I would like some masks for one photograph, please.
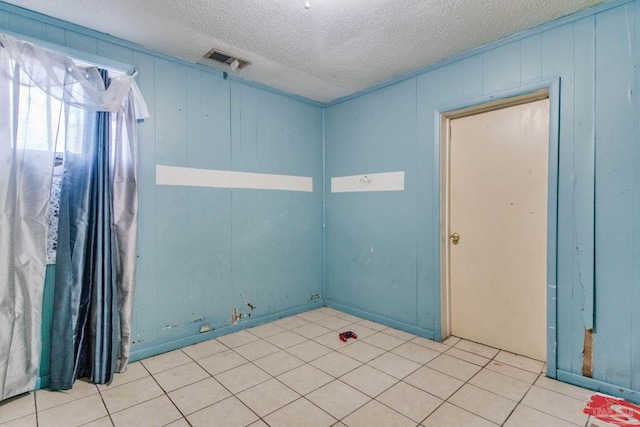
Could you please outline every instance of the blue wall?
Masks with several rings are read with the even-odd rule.
[[[564,380],[637,399],[640,388],[640,170],[640,104],[635,92],[640,74],[640,1],[604,6],[596,14],[586,13],[484,48],[397,83],[326,107],[326,303],[430,337],[440,337],[440,194],[439,145],[435,114],[452,106],[486,102],[490,97],[527,91],[534,85],[560,78],[559,115],[557,241],[550,241],[550,252],[557,252],[557,304],[557,324],[548,325],[557,333],[557,371],[549,372]],[[330,177],[388,171],[406,171],[404,192],[330,193]],[[593,328],[593,381],[582,377],[584,330]]]
[[[489,97],[517,93],[539,83],[560,78],[557,208],[557,258],[557,287],[556,318],[550,325],[557,337],[557,377],[636,400],[640,385],[640,138],[640,106],[635,92],[640,74],[640,1],[619,1],[475,51],[387,86],[324,107],[240,81],[224,80],[219,73],[151,52],[139,46],[0,2],[0,28],[134,65],[141,71],[138,80],[152,114],[140,127],[140,243],[134,331],[134,358],[140,358],[325,303],[321,300],[310,301],[311,295],[324,293],[327,303],[431,338],[440,334],[439,151],[434,113],[455,106],[486,101]],[[187,167],[310,176],[315,180],[313,193],[155,186],[155,164]],[[404,192],[330,193],[330,177],[405,170]],[[581,377],[584,330],[594,328],[593,380]],[[236,327],[229,324],[234,307],[247,316]],[[326,250],[323,254],[323,190],[326,201]],[[199,334],[200,325],[212,325],[213,332]]]
[[[133,65],[139,70],[138,82],[150,111],[150,118],[139,124],[139,225],[138,272],[136,285],[132,357],[136,359],[213,337],[288,314],[323,305],[322,299],[311,300],[312,295],[323,294],[322,245],[322,141],[323,123],[322,108],[314,103],[224,77],[221,73],[145,50],[139,46],[0,2],[0,29],[45,41],[100,57]],[[313,177],[313,192],[156,186],[155,164],[185,167]],[[53,268],[48,269],[43,323],[44,347],[41,374],[45,385],[48,372],[48,318],[50,314]],[[231,316],[236,308],[243,317],[233,326]],[[200,326],[211,326],[212,332],[200,333]]]

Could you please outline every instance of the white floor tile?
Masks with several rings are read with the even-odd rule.
[[[406,340],[387,334],[384,332],[380,332],[370,336],[363,339],[363,341],[370,344],[383,349],[389,351],[405,343]]]
[[[366,363],[386,352],[384,350],[361,341],[355,343],[345,347],[339,350],[338,351],[344,354],[361,362]]]
[[[310,339],[329,333],[331,330],[320,325],[313,323],[307,324],[294,329],[291,331]]]
[[[341,419],[357,409],[369,401],[369,397],[350,386],[338,380],[334,381],[307,395],[307,399],[337,419]]]
[[[234,348],[255,341],[259,339],[258,337],[244,330],[230,334],[222,336],[217,338],[217,340],[229,348],[233,349]]]
[[[287,348],[287,352],[304,361],[309,362],[325,355],[333,351],[331,349],[311,340],[308,340],[300,344]]]
[[[165,370],[169,369],[188,363],[192,362],[192,359],[188,357],[185,353],[180,350],[176,350],[165,353],[142,360],[141,362],[144,366],[152,375]]]
[[[440,353],[447,351],[451,348],[449,345],[432,340],[421,337],[417,337],[412,340],[412,342]]]
[[[346,426],[374,426],[376,425],[388,427],[415,427],[415,422],[390,408],[374,400],[369,402],[351,414],[342,421]]]
[[[101,384],[96,387],[101,391],[119,386],[142,378],[148,377],[150,374],[140,362],[128,363],[126,372],[122,373],[116,373],[111,384],[107,385]]]
[[[577,399],[536,386],[533,386],[523,399],[522,404],[548,414],[582,426],[586,423],[588,416],[583,413],[584,401]]]
[[[285,349],[292,346],[305,342],[307,338],[295,333],[290,331],[285,332],[281,333],[265,338],[268,342],[276,346],[281,349]]]
[[[113,427],[113,424],[110,417],[108,416],[107,416],[83,425],[82,427]]]
[[[498,353],[499,349],[482,344],[467,340],[462,339],[454,345],[455,348],[484,357],[490,359],[494,358]]]
[[[436,397],[406,383],[400,382],[384,392],[375,399],[379,401],[400,413],[412,419],[416,422],[421,422],[439,406],[444,402]]]
[[[534,373],[517,368],[493,360],[488,364],[487,364],[485,368],[517,379],[532,385],[538,378],[538,375],[534,374]]]
[[[334,380],[332,376],[309,364],[306,364],[283,374],[278,377],[279,380],[301,395],[305,395],[325,385]]]
[[[591,395],[597,392],[586,389],[558,381],[547,377],[542,374],[535,383],[535,385],[556,392],[578,399],[585,401],[589,399]]]
[[[300,395],[276,379],[272,379],[237,394],[237,397],[254,412],[259,416],[263,417],[281,408],[299,398]]]
[[[35,399],[35,393],[29,393],[21,395],[0,402],[0,423],[4,423],[13,420],[19,419],[36,412]]]
[[[283,350],[282,350],[254,361],[253,363],[272,376],[277,376],[304,364],[305,362],[290,354]]]
[[[479,388],[470,384],[466,384],[447,401],[457,406],[500,425],[507,419],[517,404],[517,402],[511,400],[488,391]]]
[[[488,363],[489,363],[491,359],[484,357],[480,356],[476,354],[461,350],[455,347],[450,348],[445,354],[477,365],[483,367]]]
[[[165,394],[152,377],[146,377],[141,379],[125,384],[115,388],[109,388],[101,393],[103,399],[110,413],[116,412],[162,395]]]
[[[180,419],[175,421],[171,423],[166,425],[165,427],[191,427],[189,423],[183,418]]]
[[[319,325],[329,329],[335,331],[343,332],[343,328],[351,323],[347,320],[336,317],[329,316],[314,322]]]
[[[325,313],[324,311],[318,310],[311,310],[313,311],[304,312],[297,315],[297,317],[298,317],[310,322],[315,322],[322,319],[329,317],[329,314]]]
[[[286,329],[279,326],[273,323],[268,323],[259,326],[248,329],[248,333],[249,332],[257,336],[257,337],[264,338],[278,334],[286,331]]]
[[[44,410],[50,408],[69,402],[94,394],[98,393],[98,389],[96,385],[88,382],[84,379],[75,381],[72,390],[56,391],[51,391],[47,389],[39,390],[35,393],[35,400],[37,405],[38,411]]]
[[[495,427],[496,424],[453,405],[446,402],[441,406],[420,425],[427,427]]]
[[[159,373],[154,376],[159,385],[167,392],[189,385],[209,377],[209,373],[206,371],[196,363],[192,362],[187,364],[176,367]]]
[[[358,361],[339,352],[332,352],[311,362],[312,365],[337,378],[353,370],[362,365],[362,362]]]
[[[365,319],[363,319],[357,316],[352,315],[347,313],[341,312],[341,313],[336,315],[336,316],[341,318],[347,320],[352,323],[357,323]]]
[[[206,370],[209,374],[214,375],[221,373],[247,363],[248,361],[232,350],[225,350],[225,351],[200,359],[197,363]]]
[[[37,427],[37,419],[35,413],[23,417],[0,423],[1,427]]]
[[[520,401],[529,389],[532,386],[530,384],[488,369],[483,369],[470,380],[469,383],[486,390],[515,401]]]
[[[198,382],[168,393],[170,398],[181,412],[186,415],[190,414],[231,396],[231,393],[222,386],[219,382],[212,378],[208,378]]]
[[[442,354],[426,364],[429,367],[463,381],[467,381],[477,373],[481,368],[481,367],[447,355],[448,354]]]
[[[224,372],[215,376],[214,378],[230,391],[235,394],[254,386],[271,378],[271,376],[254,365],[249,363]]]
[[[368,365],[397,378],[401,379],[420,368],[422,366],[415,362],[400,356],[393,353],[385,353],[369,362]]]
[[[412,341],[404,344],[396,348],[391,351],[393,353],[420,364],[424,364],[432,360],[440,355],[441,353],[437,351],[423,346]]]
[[[423,367],[406,377],[404,381],[422,390],[442,399],[447,399],[464,384],[464,382],[445,374],[427,367]]]
[[[375,369],[367,365],[364,365],[341,377],[342,378],[339,379],[371,397],[375,397],[399,381],[398,379]]]
[[[443,341],[443,345],[444,344],[448,346],[453,346],[458,343],[461,339],[457,337],[453,336],[450,337]]]
[[[296,316],[291,316],[279,320],[274,322],[274,324],[283,328],[290,330],[295,328],[309,323],[310,322]]]
[[[325,313],[326,315],[335,317],[345,313],[342,312],[338,310],[328,307],[324,306],[317,309],[315,310],[322,313]]]
[[[110,415],[115,427],[160,427],[181,419],[183,417],[166,395],[164,395],[154,399],[129,408],[117,413]]]
[[[385,333],[396,337],[404,340],[405,341],[409,341],[414,339],[418,337],[417,336],[413,334],[407,332],[392,328],[389,328],[384,331]]]
[[[304,398],[301,398],[265,417],[265,419],[270,427],[297,427],[301,426],[310,427],[326,427],[333,426],[337,420]]]
[[[495,358],[494,360],[501,363],[505,364],[537,374],[541,374],[544,364],[544,362],[532,359],[524,356],[518,355],[508,352],[501,350]]]
[[[577,425],[566,421],[528,407],[527,406],[519,405],[508,419],[504,425],[506,427],[538,427],[542,426],[565,427],[575,427]]]
[[[92,395],[41,411],[38,411],[38,425],[42,427],[62,427],[77,426],[97,420],[108,415],[102,400],[98,394],[92,394]]]
[[[261,339],[256,341],[236,347],[234,351],[242,356],[249,361],[253,361],[273,353],[280,351],[280,349],[274,345]]]
[[[258,420],[260,418],[238,399],[232,396],[222,401],[187,416],[187,419],[193,427],[212,427],[212,420],[224,420],[224,427],[244,427]]]
[[[182,348],[182,351],[194,360],[198,360],[208,356],[222,352],[229,349],[216,339],[212,339],[196,344],[192,345]]]

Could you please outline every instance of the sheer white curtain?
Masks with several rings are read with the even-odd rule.
[[[114,164],[115,180],[135,180],[135,120],[148,116],[144,101],[134,81],[128,76],[115,77],[106,91],[97,69],[79,67],[70,59],[0,33],[0,400],[34,389],[37,378],[41,343],[41,314],[46,255],[47,214],[56,145],[64,133],[62,117],[65,104],[84,109],[116,113],[126,146],[113,156],[116,163],[124,156],[130,167]],[[114,201],[114,211],[122,213],[114,221],[120,235],[126,235],[120,244],[127,255],[119,263],[134,263],[117,283],[126,308],[121,314],[122,330],[130,331],[130,310],[135,262],[135,236],[137,220],[137,194],[133,186],[118,190],[119,195]],[[125,370],[128,357],[128,331],[121,344],[121,353],[125,355],[119,370]]]

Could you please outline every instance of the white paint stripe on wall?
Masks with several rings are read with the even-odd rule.
[[[275,190],[309,192],[313,192],[313,177],[241,172],[233,171],[201,169],[160,165],[156,165],[156,185],[168,185],[202,187],[238,189],[252,189]]]
[[[405,171],[398,172],[378,173],[362,175],[335,177],[331,177],[331,193],[356,192],[369,192],[392,191],[404,191],[404,183]]]

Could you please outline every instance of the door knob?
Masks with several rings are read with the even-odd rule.
[[[460,236],[459,234],[454,232],[450,236],[450,240],[451,240],[453,244],[458,244],[459,240],[460,240]]]

